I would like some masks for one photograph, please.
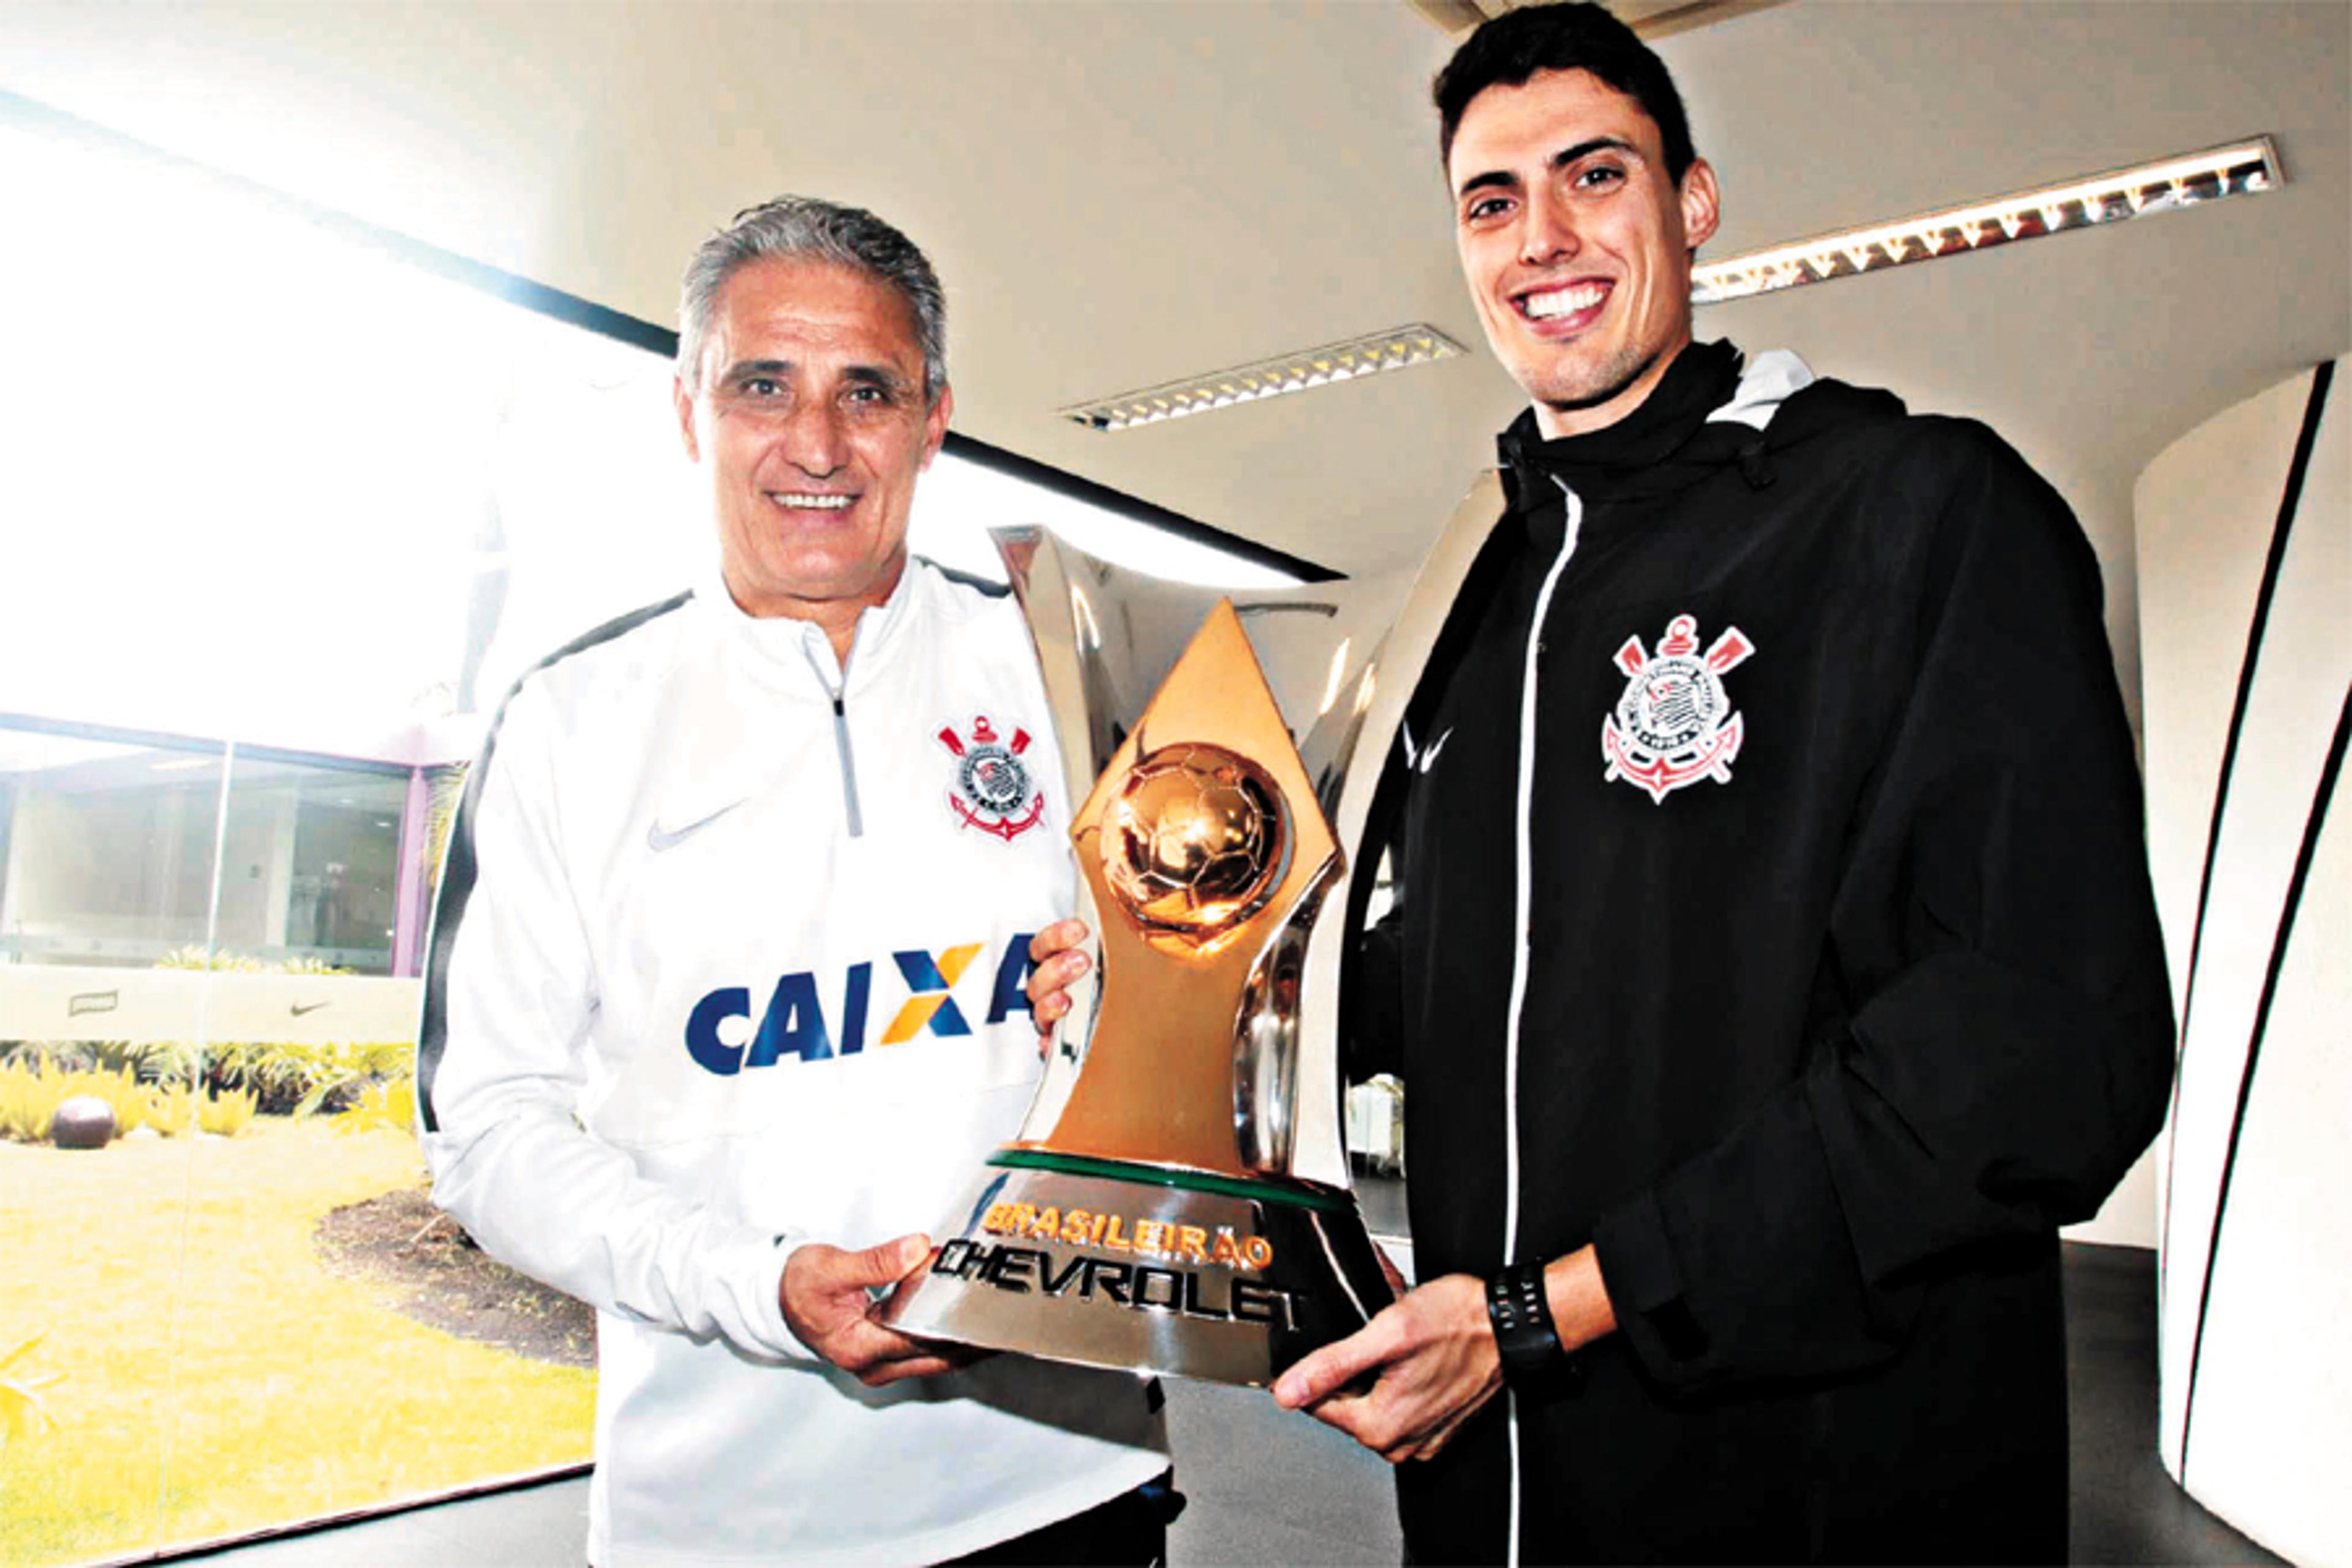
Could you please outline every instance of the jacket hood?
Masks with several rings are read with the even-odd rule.
[[[1768,351],[1748,361],[1728,340],[1690,345],[1676,356],[1653,395],[1627,418],[1599,431],[1552,440],[1542,438],[1530,407],[1498,437],[1498,452],[1513,511],[1549,507],[1562,484],[1586,499],[1628,499],[1668,494],[1686,489],[1727,467],[1737,467],[1752,489],[1769,488],[1775,455],[1836,427],[1904,417],[1906,405],[1893,394],[1815,377],[1797,355],[1783,350]]]

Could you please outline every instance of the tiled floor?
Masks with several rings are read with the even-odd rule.
[[[1171,1382],[1169,1409],[1181,1486],[1191,1502],[1171,1534],[1173,1564],[1396,1563],[1400,1554],[1386,1466],[1324,1426],[1278,1411],[1260,1391]],[[2073,1560],[2077,1563],[2265,1563],[2278,1561],[2208,1513],[2170,1483],[2157,1461],[2153,1254],[2135,1249],[2069,1247],[2067,1278],[2074,1464]],[[207,1563],[234,1568],[580,1568],[585,1529],[585,1480],[568,1479],[207,1554]],[[1370,1192],[1365,1205],[1378,1227],[1386,1213]]]

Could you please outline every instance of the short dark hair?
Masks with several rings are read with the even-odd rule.
[[[1458,49],[1433,81],[1433,98],[1441,120],[1441,163],[1446,162],[1463,114],[1478,94],[1492,86],[1522,86],[1540,71],[1581,69],[1635,100],[1659,129],[1667,172],[1677,185],[1696,157],[1683,103],[1665,64],[1633,30],[1599,4],[1531,4],[1486,21]]]

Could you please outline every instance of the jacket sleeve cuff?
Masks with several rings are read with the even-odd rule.
[[[1603,1216],[1596,1227],[1592,1244],[1620,1332],[1647,1371],[1670,1382],[1682,1364],[1704,1353],[1704,1338],[1685,1300],[1685,1280],[1655,1191],[1647,1189]]]
[[[788,1231],[764,1243],[746,1245],[730,1263],[730,1289],[741,1304],[740,1319],[750,1348],[784,1360],[814,1363],[824,1359],[794,1335],[783,1316],[781,1297],[782,1273],[792,1256],[809,1238]]]

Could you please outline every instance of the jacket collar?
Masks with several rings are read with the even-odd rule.
[[[810,741],[835,721],[824,711],[838,692],[853,700],[905,652],[931,568],[913,557],[887,602],[862,612],[845,681],[826,634],[814,623],[785,617],[754,617],[742,611],[727,589],[714,552],[698,574],[694,598],[715,658],[716,684],[700,687],[691,721],[680,727],[666,763],[652,827],[656,842],[737,808],[770,786]],[[779,723],[779,702],[800,709],[791,721]]]
[[[1777,349],[1762,352],[1742,369],[1731,398],[1707,414],[1706,423],[1743,423],[1759,433],[1768,427],[1784,403],[1816,379],[1804,361],[1789,350]]]
[[[1690,344],[1678,354],[1649,398],[1623,420],[1596,432],[1552,440],[1542,438],[1530,408],[1497,438],[1513,510],[1527,514],[1550,511],[1563,485],[1591,501],[1677,491],[1726,466],[1737,463],[1753,485],[1769,484],[1765,433],[1785,403],[1814,380],[1801,360],[1787,351],[1768,351],[1748,363],[1728,341]]]
[[[1612,481],[1650,468],[1675,454],[1704,423],[1707,413],[1731,398],[1738,377],[1740,355],[1727,342],[1689,344],[1678,353],[1650,395],[1623,419],[1586,434],[1548,439],[1542,435],[1533,407],[1524,410],[1498,439],[1498,455],[1509,476],[1515,505],[1549,504],[1556,479],[1583,494],[1616,489]]]
[[[727,587],[715,553],[709,557],[696,586],[696,601],[703,605],[728,650],[730,663],[771,689],[829,703],[835,694],[852,693],[869,684],[899,650],[923,590],[919,581],[929,563],[911,555],[887,601],[862,611],[845,672],[824,629],[813,622],[786,617],[756,617],[740,609]]]

